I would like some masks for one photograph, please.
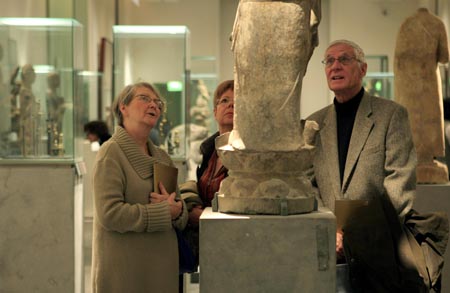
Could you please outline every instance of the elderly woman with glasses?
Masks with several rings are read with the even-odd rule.
[[[214,95],[214,115],[217,122],[219,131],[207,139],[201,144],[200,149],[203,156],[203,159],[201,164],[197,171],[198,186],[199,194],[203,202],[204,206],[211,206],[211,201],[218,190],[221,182],[227,175],[228,170],[223,166],[221,161],[216,152],[214,144],[216,137],[232,130],[233,128],[234,104],[234,80],[228,80],[221,83],[217,88]],[[192,218],[190,213],[190,220]]]
[[[178,258],[177,237],[174,228],[185,228],[188,214],[183,202],[175,192],[169,194],[160,182],[159,187],[161,194],[154,192],[153,175],[153,165],[158,162],[173,167],[173,163],[167,153],[157,147],[148,139],[150,131],[156,124],[164,107],[164,103],[156,89],[148,83],[140,82],[124,88],[113,103],[113,110],[118,120],[118,125],[112,137],[102,145],[97,155],[94,171],[94,219],[92,276],[93,292],[178,292]]]
[[[215,139],[220,135],[233,130],[234,103],[234,80],[226,80],[219,84],[214,94],[214,115],[217,122],[219,131],[208,138],[200,145],[200,151],[203,157],[202,162],[197,170],[197,182],[189,181],[180,186],[185,200],[189,211],[189,219],[185,234],[187,234],[198,258],[198,230],[199,218],[204,208],[211,206],[211,202],[215,194],[219,189],[221,181],[228,176],[228,171],[219,158],[215,149]]]

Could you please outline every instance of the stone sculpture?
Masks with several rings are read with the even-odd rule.
[[[401,26],[397,38],[394,65],[395,87],[395,100],[407,108],[418,159],[417,178],[417,183],[443,183],[448,181],[448,171],[446,165],[434,159],[444,156],[443,106],[440,74],[438,70],[438,62],[446,64],[449,60],[449,55],[446,30],[442,21],[425,8],[419,8],[415,14],[405,20]]]
[[[9,80],[10,90],[10,94],[9,98],[10,104],[10,126],[11,136],[16,138],[12,140],[17,140],[17,136],[19,132],[20,105],[19,94],[21,86],[21,81],[17,80],[20,70],[20,66],[17,66],[12,73]]]
[[[33,66],[30,64],[26,64],[21,69],[21,83],[20,90],[18,94],[19,98],[19,139],[21,147],[21,154],[25,156],[37,154],[37,143],[39,139],[40,119],[41,112],[40,111],[40,105],[37,101],[32,90],[32,84],[35,82],[36,76]]]
[[[58,95],[58,89],[60,86],[60,78],[59,74],[55,72],[48,73],[47,80],[48,87],[47,94],[47,125],[48,143],[47,147],[49,155],[61,155],[64,153],[62,140],[63,136],[63,121],[65,110],[65,101],[64,97]]]
[[[10,111],[11,111],[10,102],[8,98],[7,90],[6,85],[4,82],[3,73],[3,69],[1,65],[0,68],[0,135],[1,135],[10,131],[11,126]],[[0,65],[4,55],[3,48],[0,43]]]
[[[216,147],[224,165],[230,170],[229,175],[222,183],[218,196],[219,210],[223,212],[274,214],[292,214],[313,211],[316,192],[304,172],[312,165],[314,147],[306,143],[303,134],[303,127],[300,123],[300,100],[302,80],[306,72],[307,65],[314,49],[318,44],[318,25],[320,21],[320,0],[273,1],[241,0],[239,4],[232,35],[232,49],[234,53],[235,69],[235,94],[234,127],[231,133],[218,138]],[[307,122],[308,136],[314,135],[315,122]]]
[[[211,111],[208,105],[210,98],[208,90],[203,80],[197,80],[197,86],[198,94],[196,98],[195,105],[191,107],[190,112],[191,122],[197,125],[203,126],[209,128],[211,113]]]
[[[48,74],[47,80],[48,84],[47,97],[47,105],[48,119],[57,124],[58,131],[62,131],[62,123],[65,110],[65,102],[64,97],[58,95],[57,91],[60,86],[60,78],[59,74],[53,72]]]
[[[203,80],[199,79],[196,86],[198,93],[195,101],[195,105],[190,108],[190,117],[191,123],[178,125],[171,129],[165,141],[165,146],[171,155],[176,154],[184,154],[186,151],[185,144],[181,143],[186,139],[186,128],[189,127],[188,143],[189,145],[187,156],[187,171],[186,180],[196,180],[197,178],[196,172],[198,167],[202,160],[202,155],[200,152],[200,144],[210,135],[209,130],[211,111],[208,103],[210,100],[210,96],[207,88]]]

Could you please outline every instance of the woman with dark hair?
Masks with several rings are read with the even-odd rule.
[[[198,250],[199,218],[205,207],[211,207],[211,202],[215,194],[219,189],[221,181],[228,176],[228,169],[222,163],[216,152],[215,145],[215,140],[218,136],[231,131],[233,128],[234,104],[234,80],[226,80],[219,84],[214,94],[214,116],[219,128],[217,132],[205,140],[200,146],[200,151],[203,157],[200,165],[197,170],[197,182],[189,181],[180,186],[181,191],[189,212],[189,219],[185,234],[189,240],[198,259]]]
[[[215,149],[215,140],[218,136],[231,131],[233,128],[234,104],[234,80],[228,80],[220,83],[214,94],[214,115],[218,125],[219,131],[207,139],[201,144],[200,149],[201,153],[203,156],[202,162],[197,171],[198,186],[199,194],[204,206],[211,207],[211,201],[218,190],[221,182],[227,175],[228,171],[223,165]]]
[[[101,121],[93,121],[86,123],[84,126],[84,132],[86,133],[86,137],[91,143],[97,141],[101,145],[111,137],[111,135],[105,122]]]

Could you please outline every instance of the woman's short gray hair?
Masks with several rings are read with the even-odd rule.
[[[147,82],[139,82],[134,84],[128,85],[118,94],[113,103],[112,109],[115,116],[117,120],[117,125],[123,126],[123,118],[122,114],[120,110],[120,105],[129,105],[133,99],[137,89],[143,87],[147,88],[153,92],[159,99],[163,101],[163,99],[158,90],[154,86]],[[163,113],[165,110],[165,103],[163,103],[163,107],[161,110]]]
[[[329,48],[333,47],[333,46],[341,44],[345,44],[353,48],[354,50],[355,56],[357,60],[363,63],[366,63],[365,59],[365,55],[364,52],[360,46],[354,42],[349,40],[343,39],[339,39],[341,40],[336,40],[330,43],[325,52],[327,52]]]

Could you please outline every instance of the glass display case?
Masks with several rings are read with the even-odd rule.
[[[367,72],[367,73],[363,80],[363,86],[370,94],[392,100],[394,99],[394,74],[391,72]]]
[[[81,144],[83,136],[82,123],[80,117],[82,102],[81,92],[82,80],[79,74],[83,63],[82,45],[82,27],[77,21],[70,19],[32,18],[0,18],[0,163],[11,160],[44,161],[42,160],[65,161],[72,160],[80,156]]]
[[[81,93],[82,101],[80,117],[81,122],[83,125],[93,120],[98,120],[100,110],[99,107],[98,97],[102,91],[99,87],[99,81],[102,77],[102,73],[94,71],[83,71],[78,74],[82,82]]]
[[[201,164],[202,156],[200,152],[200,146],[203,141],[218,130],[217,124],[214,117],[214,92],[218,84],[216,70],[216,58],[213,56],[192,56],[191,63],[190,103],[189,107],[190,123],[189,152],[187,162],[187,175],[186,180],[197,180],[196,171],[198,166]]]
[[[388,72],[389,70],[389,63],[388,56],[386,55],[366,55],[365,58],[368,65],[368,71],[379,72]]]
[[[191,80],[190,117],[191,123],[206,127],[208,131],[208,135],[215,133],[218,129],[214,117],[213,108],[214,110],[214,92],[218,84],[218,81],[216,71],[216,58],[213,56],[192,56]]]
[[[151,137],[154,143],[165,149],[173,159],[185,160],[188,149],[187,139],[189,135],[189,113],[190,57],[190,45],[189,38],[190,34],[188,28],[184,26],[120,26],[113,26],[113,88],[115,97],[126,85],[142,81],[149,82],[157,88],[167,103],[166,111],[162,113],[158,125],[152,130]]]
[[[389,72],[388,55],[367,55],[365,58],[368,65],[368,71],[365,76],[363,80],[363,85],[366,90],[371,94],[375,96],[382,97],[390,100],[394,99],[394,76],[392,72]]]

